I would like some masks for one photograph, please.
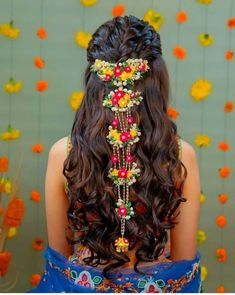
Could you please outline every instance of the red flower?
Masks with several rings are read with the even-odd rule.
[[[138,69],[141,71],[145,71],[146,66],[145,65],[144,63],[143,63],[139,65]]]
[[[121,67],[120,66],[116,66],[114,69],[114,75],[116,76],[120,76],[122,73]]]
[[[117,209],[117,214],[118,212],[119,216],[124,216],[124,218],[127,214],[128,210],[124,207],[121,207]]]
[[[119,168],[118,175],[120,178],[127,178],[128,171],[126,170],[128,169],[122,168],[120,170]]]
[[[131,72],[131,67],[130,66],[126,66],[124,69],[124,71],[128,73]]]
[[[108,81],[112,80],[111,79],[111,75],[107,74],[105,76],[105,80]]]
[[[122,142],[126,142],[128,139],[128,132],[122,132],[120,135],[120,139]]]
[[[124,91],[120,90],[119,90],[115,92],[115,97],[117,97],[119,99],[123,97],[124,95]]]

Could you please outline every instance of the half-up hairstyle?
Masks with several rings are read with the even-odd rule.
[[[67,239],[73,244],[79,243],[89,248],[91,255],[83,260],[86,264],[96,266],[114,261],[113,263],[103,268],[103,272],[106,277],[109,271],[130,261],[130,259],[126,253],[118,253],[115,249],[113,242],[120,234],[120,219],[114,209],[118,194],[117,189],[107,175],[112,165],[112,149],[107,140],[108,128],[113,118],[113,112],[102,105],[104,97],[114,89],[111,85],[101,80],[91,68],[97,58],[112,63],[119,63],[131,59],[140,59],[147,60],[150,70],[146,72],[144,78],[136,81],[132,87],[133,91],[139,91],[144,99],[141,103],[132,107],[132,116],[142,132],[139,142],[131,146],[131,153],[137,156],[135,160],[141,171],[137,181],[130,186],[130,200],[136,215],[126,221],[126,234],[128,238],[130,251],[138,244],[135,254],[137,259],[134,268],[136,272],[143,273],[136,267],[140,261],[155,261],[163,252],[168,239],[166,230],[172,228],[177,224],[174,213],[181,203],[187,200],[182,197],[182,188],[188,172],[179,157],[177,126],[167,115],[167,109],[169,101],[169,79],[167,69],[163,59],[160,38],[159,34],[148,23],[133,16],[115,17],[100,26],[93,35],[87,50],[87,58],[88,64],[85,70],[85,95],[80,107],[76,113],[71,132],[72,149],[64,163],[63,173],[67,179],[70,199],[70,206],[67,213],[70,229],[75,233],[74,238]]]

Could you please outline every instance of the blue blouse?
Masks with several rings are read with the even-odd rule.
[[[44,252],[44,256],[46,261],[45,269],[43,273],[40,281],[37,287],[26,292],[29,293],[59,292],[74,293],[76,292],[81,293],[198,293],[202,292],[201,272],[201,268],[200,264],[201,254],[198,249],[195,259],[190,260],[185,260],[160,262],[152,266],[143,266],[138,268],[147,274],[140,274],[131,269],[113,270],[111,279],[107,279],[102,275],[102,270],[92,266],[86,265],[81,265],[74,263],[48,245]],[[166,256],[170,257],[169,251]]]

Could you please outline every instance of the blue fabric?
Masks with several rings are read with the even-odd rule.
[[[47,245],[44,255],[46,262],[45,269],[42,275],[41,280],[37,287],[26,292],[28,293],[63,292],[69,293],[73,292],[84,293],[156,293],[160,292],[165,293],[200,293],[202,289],[201,286],[201,270],[200,261],[201,255],[198,249],[195,259],[191,260],[182,260],[174,262],[162,262],[153,266],[143,266],[138,268],[148,274],[140,274],[131,269],[114,270],[112,273],[112,280],[106,280],[102,274],[102,271],[95,267],[78,265],[70,261],[58,252]]]

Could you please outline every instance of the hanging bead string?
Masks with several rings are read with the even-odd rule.
[[[109,176],[117,187],[118,195],[118,199],[116,203],[116,211],[120,219],[121,227],[120,229],[121,237],[115,239],[114,243],[117,252],[124,252],[128,251],[129,243],[128,239],[124,237],[125,231],[126,220],[130,219],[134,214],[133,208],[131,202],[129,201],[130,189],[130,185],[133,184],[140,175],[140,170],[137,165],[133,160],[133,157],[130,152],[131,150],[130,145],[139,141],[139,137],[141,133],[131,114],[130,110],[135,104],[138,105],[143,99],[140,92],[135,92],[124,87],[128,85],[132,85],[134,81],[140,79],[144,73],[150,69],[147,60],[139,59],[129,59],[126,61],[121,63],[115,64],[96,59],[94,64],[91,67],[91,71],[96,72],[97,74],[102,80],[110,82],[112,86],[116,86],[117,88],[104,97],[103,104],[114,112],[114,118],[110,127],[109,125],[109,133],[107,138],[112,147],[113,154],[111,159],[114,167],[110,168],[108,178]]]

